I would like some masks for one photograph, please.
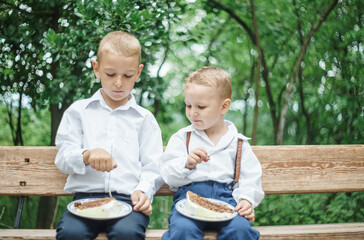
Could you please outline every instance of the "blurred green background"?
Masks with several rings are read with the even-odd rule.
[[[175,131],[189,124],[184,114],[183,89],[184,78],[191,72],[206,65],[221,67],[230,74],[233,85],[232,106],[226,117],[235,123],[241,133],[252,138],[251,145],[352,144],[364,144],[364,58],[363,53],[364,25],[363,0],[341,1],[268,0],[264,1],[197,0],[175,1],[84,0],[80,1],[58,0],[0,0],[0,129],[0,146],[15,145],[42,146],[54,145],[54,138],[64,110],[74,101],[91,96],[100,87],[100,83],[93,75],[91,63],[95,58],[99,41],[107,33],[114,30],[124,30],[133,33],[142,43],[142,62],[145,66],[134,92],[139,104],[153,112],[162,130],[164,145]],[[316,194],[267,196],[256,209],[256,225],[305,224],[339,222],[355,222],[364,220],[364,193],[341,193],[337,194]],[[26,197],[20,228],[55,227],[67,204],[71,201],[71,197],[60,197],[54,201],[55,209],[42,209],[41,205],[50,199],[37,197]],[[153,211],[149,228],[168,227],[167,217],[172,204],[171,197],[155,197],[153,204]],[[0,196],[0,228],[12,228],[14,224],[18,197]],[[40,215],[51,216],[52,221],[41,221]]]

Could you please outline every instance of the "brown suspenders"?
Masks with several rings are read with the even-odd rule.
[[[238,139],[237,153],[236,158],[235,164],[234,179],[234,183],[238,183],[240,175],[241,161],[242,147],[243,141],[242,139]],[[191,134],[191,132],[187,132],[186,145],[188,155],[189,153],[189,145]]]
[[[239,138],[238,141],[237,151],[237,155],[235,163],[236,163],[235,166],[235,174],[234,172],[235,177],[234,182],[237,183],[238,183],[240,175],[241,162],[242,148],[243,140]]]
[[[191,132],[187,132],[186,144],[187,150],[188,155],[189,153],[189,141],[190,143]]]

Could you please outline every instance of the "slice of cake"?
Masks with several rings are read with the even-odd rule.
[[[221,219],[230,217],[235,212],[226,204],[219,204],[190,191],[187,191],[187,197],[186,212],[191,215],[198,217],[210,219]]]
[[[102,198],[95,200],[84,202],[78,202],[74,203],[74,205],[76,212],[84,216],[93,217],[114,217],[119,216],[122,210],[122,206],[119,205],[114,197],[105,197],[107,198]]]

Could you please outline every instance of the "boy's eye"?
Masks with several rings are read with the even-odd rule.
[[[134,76],[132,75],[123,75],[127,78],[130,78]]]
[[[106,73],[107,76],[111,77],[115,75],[116,74],[110,73]]]
[[[191,108],[191,105],[186,105],[186,108]]]
[[[207,107],[205,106],[200,106],[199,104],[198,108],[201,109],[203,109]]]

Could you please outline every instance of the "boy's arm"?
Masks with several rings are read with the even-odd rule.
[[[82,143],[83,133],[82,128],[81,119],[79,115],[76,111],[72,110],[72,105],[69,109],[64,112],[63,116],[58,129],[56,137],[56,145],[58,149],[58,152],[56,156],[55,163],[59,170],[66,174],[75,174],[73,173],[81,174],[85,174],[85,165],[83,161],[83,155],[84,149],[82,149]]]
[[[135,191],[139,190],[143,192],[151,199],[155,193],[160,187],[164,183],[160,175],[159,166],[159,159],[161,158],[163,151],[163,144],[161,135],[161,131],[158,124],[152,115],[148,115],[143,123],[142,131],[140,132],[139,139],[139,158],[141,165],[141,174],[140,179]]]
[[[177,188],[193,182],[187,177],[195,171],[195,168],[191,169],[192,170],[188,169],[186,165],[188,157],[189,156],[187,152],[186,145],[186,132],[182,131],[179,131],[172,136],[169,141],[161,159],[161,174],[165,182],[169,185],[172,190],[177,190]]]
[[[239,215],[244,217],[250,221],[250,222],[254,222],[255,218],[255,214],[251,203],[248,201],[244,199],[243,199],[239,202],[238,202],[235,208],[235,210]]]
[[[251,148],[251,147],[247,141],[244,141],[241,162],[240,176],[238,186],[237,188],[233,190],[233,196],[235,200],[239,203],[243,198],[251,203],[253,208],[255,208],[261,202],[264,197],[264,194],[261,183],[262,169],[260,164],[257,158]]]

